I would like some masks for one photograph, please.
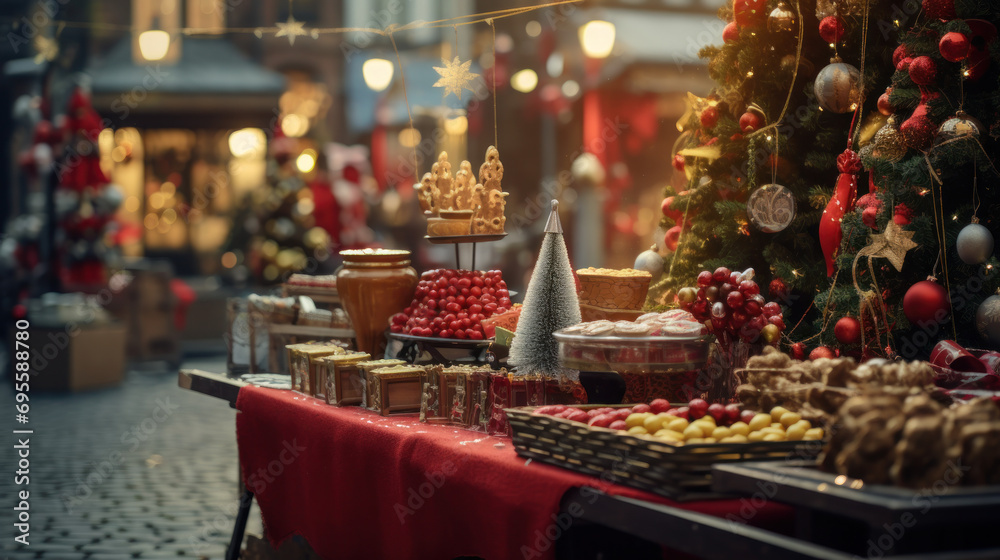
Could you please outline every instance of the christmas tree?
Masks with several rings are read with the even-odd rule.
[[[690,97],[674,164],[689,177],[685,189],[669,190],[663,202],[667,275],[651,291],[655,303],[672,305],[678,288],[693,285],[701,269],[754,267],[762,281],[787,308],[790,327],[785,344],[800,342],[859,357],[887,356],[924,357],[938,340],[951,337],[968,346],[998,345],[977,333],[976,316],[981,304],[999,285],[991,249],[997,200],[987,185],[997,180],[995,135],[1000,129],[1000,49],[995,25],[1000,19],[1000,5],[976,0],[926,0],[900,6],[866,0],[800,0],[796,2],[736,0],[719,14],[727,22],[721,46],[703,48],[716,89],[706,98]],[[990,328],[990,308],[978,314]]]
[[[541,249],[527,288],[522,312],[518,324],[517,332],[512,344],[508,362],[517,368],[517,375],[541,374],[550,378],[560,380],[564,377],[576,382],[574,371],[563,369],[559,359],[558,343],[552,335],[556,331],[582,321],[575,282],[558,215],[558,203],[552,200],[552,209],[546,227]]]

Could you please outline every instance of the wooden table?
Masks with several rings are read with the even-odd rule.
[[[630,498],[600,494],[595,499],[594,490],[575,489],[565,493],[561,505],[562,511],[584,512],[575,519],[573,528],[558,540],[557,558],[577,559],[661,557],[661,547],[711,560],[761,559],[776,560],[797,560],[809,558],[828,560],[854,560],[857,556],[782,534],[722,518]],[[221,399],[234,408],[240,390],[246,383],[230,376],[185,368],[179,372],[179,387]],[[892,556],[894,560],[984,560],[1000,558],[1000,549],[978,551]],[[241,499],[232,538],[226,556],[227,560],[237,560],[253,496],[247,489]],[[608,549],[601,550],[602,546],[610,546],[618,555],[608,556]]]

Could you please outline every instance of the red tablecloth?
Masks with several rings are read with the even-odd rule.
[[[545,533],[557,534],[560,499],[569,488],[591,486],[609,494],[634,497],[718,516],[737,512],[746,503],[735,500],[693,502],[680,504],[639,491],[518,457],[509,438],[494,437],[455,428],[421,423],[413,416],[382,417],[356,407],[337,408],[293,392],[245,386],[237,399],[237,436],[244,484],[256,494],[270,541],[276,545],[296,533],[304,536],[321,557],[341,559],[447,559],[468,554],[493,559],[551,558],[554,548]],[[791,509],[771,502],[755,510],[754,525],[790,518]]]

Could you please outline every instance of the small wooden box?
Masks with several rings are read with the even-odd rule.
[[[452,415],[456,404],[456,383],[458,372],[455,368],[443,368],[439,365],[433,366],[424,366],[425,371],[421,377],[422,396],[421,401],[420,420],[432,423],[449,423],[453,421]]]
[[[362,388],[362,407],[372,410],[376,410],[373,403],[374,388],[377,381],[372,374],[376,369],[406,365],[405,361],[397,359],[381,359],[379,360],[366,361],[357,364],[361,372]]]
[[[457,420],[467,427],[479,431],[487,431],[489,416],[488,404],[489,400],[490,377],[494,372],[489,368],[467,368],[467,371],[462,371],[458,373],[456,384],[463,400],[459,408],[463,413]]]
[[[358,364],[367,360],[371,357],[369,354],[361,352],[332,355],[320,358],[318,387],[322,389],[322,395],[328,404],[341,405],[361,405],[363,397],[363,382]]]
[[[419,412],[421,407],[421,375],[424,371],[424,367],[407,365],[375,369],[372,374],[375,378],[373,393],[373,408],[384,416],[394,414]]]
[[[291,345],[285,348],[289,351],[291,382],[292,389],[308,395],[317,395],[318,383],[320,364],[317,359],[336,354],[342,354],[346,351],[340,346],[328,344],[305,343],[307,344]]]

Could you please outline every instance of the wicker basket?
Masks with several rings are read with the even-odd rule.
[[[519,455],[586,474],[600,476],[608,481],[644,490],[678,501],[720,498],[725,496],[711,492],[712,465],[722,463],[792,459],[814,459],[824,444],[819,441],[803,441],[699,444],[675,446],[651,437],[626,434],[610,429],[593,427],[552,416],[532,414],[536,407],[505,409],[513,431],[513,443]],[[587,410],[595,406],[575,407]]]
[[[585,269],[576,271],[581,285],[579,299],[581,304],[604,309],[631,310],[641,310],[645,302],[652,276],[648,273],[632,276],[620,276],[590,273]]]

